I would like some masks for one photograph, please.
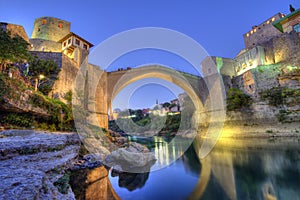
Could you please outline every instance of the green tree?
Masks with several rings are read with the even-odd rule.
[[[51,82],[57,78],[57,74],[58,74],[60,70],[57,64],[52,60],[43,60],[36,57],[35,57],[30,60],[30,66],[29,64],[30,72],[30,76],[35,83],[35,91],[37,91],[39,84],[39,79],[44,79],[43,84],[51,84]]]
[[[8,32],[2,29],[0,29],[0,72],[4,69],[6,69],[7,64],[15,62],[22,62],[28,60],[31,56],[28,50],[28,46],[29,44],[21,37],[17,35],[18,36],[11,36],[10,32]]]

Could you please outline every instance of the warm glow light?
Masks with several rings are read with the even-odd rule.
[[[254,29],[254,33],[255,32],[258,30]]]
[[[247,33],[247,37],[249,37],[249,33]]]
[[[251,34],[253,34],[253,30],[251,30]]]
[[[275,21],[275,17],[273,17],[272,20],[273,23]]]
[[[44,79],[46,77],[42,74],[40,74],[39,77],[39,79]]]

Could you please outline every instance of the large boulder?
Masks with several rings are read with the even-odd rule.
[[[140,144],[133,142],[129,144],[129,146],[125,148],[121,148],[117,150],[112,152],[110,155],[106,156],[106,157],[103,163],[107,166],[109,167],[113,167],[114,169],[122,172],[141,173],[149,172],[151,167],[156,161],[157,160],[154,155],[148,149],[148,148]]]

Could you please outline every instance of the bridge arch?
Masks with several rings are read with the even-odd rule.
[[[195,90],[194,91],[195,86],[193,87],[189,81],[179,72],[164,66],[158,65],[147,65],[145,66],[128,70],[124,73],[122,73],[117,81],[111,79],[108,74],[108,86],[107,95],[108,99],[107,103],[108,103],[107,107],[112,114],[112,103],[117,94],[127,86],[137,81],[148,78],[158,78],[167,81],[176,85],[183,89],[191,99],[196,109],[195,114],[196,125],[204,117],[198,113],[204,113],[204,105],[201,100],[201,99]]]

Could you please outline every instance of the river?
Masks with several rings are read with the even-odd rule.
[[[221,200],[226,199],[257,200],[285,200],[289,199],[296,200],[300,199],[300,138],[244,139],[226,139],[220,140],[207,157],[203,159],[199,159],[195,151],[200,146],[192,145],[186,150],[179,144],[174,145],[170,139],[165,139],[158,137],[147,143],[151,150],[156,156],[161,158],[158,164],[153,165],[154,169],[162,164],[169,166],[148,173],[138,174],[125,173],[116,175],[110,171],[107,177],[101,183],[96,181],[87,186],[87,190],[83,191],[79,192],[74,188],[77,199],[82,199],[82,192],[85,192],[85,199],[94,199],[99,198],[104,199],[147,200],[190,199]],[[174,163],[173,159],[172,155],[182,154]],[[93,169],[90,173],[99,174],[99,169]]]

